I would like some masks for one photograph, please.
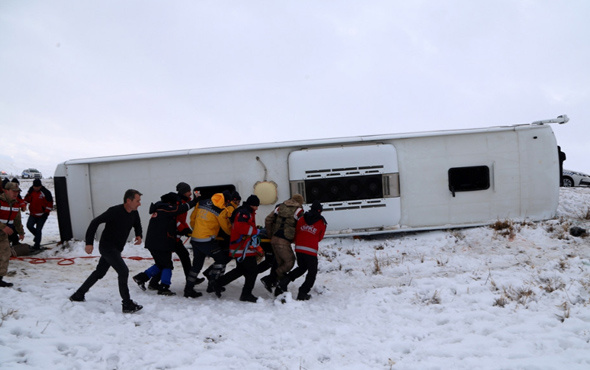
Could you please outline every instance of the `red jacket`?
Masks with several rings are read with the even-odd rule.
[[[179,241],[181,236],[185,236],[189,235],[191,231],[190,227],[186,221],[187,213],[188,212],[186,212],[176,216],[176,229],[177,231],[176,240]],[[180,198],[180,202],[179,200],[178,205],[186,204],[189,200],[179,196]]]
[[[243,256],[248,257],[257,255],[257,248],[252,246],[251,245],[251,237],[258,234],[258,230],[256,226],[255,215],[255,211],[250,208],[250,206],[243,206],[236,209],[236,215],[232,227],[230,238],[230,244],[229,255],[235,258],[239,258]]]
[[[8,201],[5,194],[0,194],[0,240],[6,235],[3,229],[7,226],[14,228],[16,232],[20,235],[24,235],[24,231],[21,220],[21,212],[17,200]]]
[[[45,187],[41,187],[40,191],[35,191],[32,186],[28,192],[24,199],[29,205],[29,211],[32,216],[38,217],[50,212],[53,207],[53,199],[51,193]]]
[[[317,254],[319,243],[323,238],[326,230],[326,224],[323,218],[321,218],[311,225],[307,224],[304,217],[301,217],[297,223],[295,236],[294,240],[296,252],[316,256]]]

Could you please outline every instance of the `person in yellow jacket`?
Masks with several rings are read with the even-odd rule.
[[[212,252],[214,263],[209,266],[202,274],[208,279],[209,283],[207,288],[207,292],[210,293],[214,292],[212,284],[218,278],[225,273],[226,266],[231,260],[229,253],[230,235],[224,230],[226,229],[222,227],[218,234],[217,240],[218,242],[218,248]],[[232,224],[232,215],[235,209],[240,205],[241,197],[237,191],[233,191],[229,199],[231,201],[227,202],[227,195],[225,196],[227,207],[221,212],[220,216],[222,224]]]
[[[203,294],[194,290],[198,276],[203,266],[206,256],[215,257],[215,253],[218,249],[218,242],[216,238],[221,229],[227,234],[231,233],[231,224],[229,220],[221,215],[223,211],[230,202],[231,193],[228,190],[223,193],[216,193],[211,198],[199,202],[198,206],[193,211],[190,218],[190,225],[192,229],[191,239],[190,241],[193,248],[193,263],[185,285],[184,293],[184,297],[191,298],[197,298]]]

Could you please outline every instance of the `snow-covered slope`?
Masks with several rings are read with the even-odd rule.
[[[513,224],[502,219],[493,227],[392,235],[369,239],[327,239],[321,243],[320,270],[311,301],[299,302],[288,296],[285,304],[275,300],[258,282],[253,292],[261,297],[255,305],[238,301],[242,278],[229,285],[221,299],[206,293],[198,299],[159,296],[152,292],[143,292],[130,280],[131,296],[145,308],[136,314],[122,314],[114,270],[90,290],[84,303],[72,303],[67,299],[96,266],[97,258],[86,258],[83,242],[71,242],[66,246],[54,246],[36,257],[43,260],[11,260],[8,279],[15,287],[0,289],[0,369],[15,369],[317,369],[590,369],[590,248],[587,237],[572,237],[568,231],[574,225],[590,230],[590,189],[562,189],[557,219],[539,223]],[[127,260],[132,276],[150,266],[149,253],[141,246],[127,245],[124,254]],[[45,226],[44,243],[60,239],[54,214]],[[172,290],[181,293],[184,285],[179,262],[175,262]],[[289,285],[294,295],[303,278]]]

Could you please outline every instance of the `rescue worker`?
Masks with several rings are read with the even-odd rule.
[[[310,211],[306,212],[303,217],[298,220],[296,227],[296,231],[294,240],[298,266],[293,270],[285,275],[279,282],[277,288],[286,293],[289,282],[295,280],[307,272],[304,283],[300,286],[296,300],[308,300],[312,297],[309,293],[315,282],[318,269],[318,259],[317,255],[318,251],[319,243],[323,238],[326,230],[327,223],[325,219],[321,214],[323,208],[320,202],[316,200],[313,203]]]
[[[199,297],[203,294],[195,291],[194,287],[197,283],[198,276],[203,266],[206,257],[214,257],[215,263],[222,264],[226,263],[226,258],[219,253],[213,253],[218,251],[218,242],[216,239],[221,228],[227,234],[231,234],[231,225],[228,219],[220,216],[222,212],[230,202],[231,192],[227,191],[223,193],[216,193],[209,199],[200,202],[196,209],[191,213],[191,222],[192,232],[190,241],[193,248],[193,264],[190,272],[186,280],[184,295],[187,298],[195,298]]]
[[[215,262],[209,266],[203,273],[203,274],[209,281],[207,289],[208,294],[214,292],[212,282],[225,273],[226,264],[232,259],[229,256],[230,233],[225,232],[222,227],[218,234],[217,241],[218,241],[216,250],[212,251],[212,256]],[[222,223],[228,223],[230,226],[233,222],[232,216],[236,208],[238,208],[241,198],[240,194],[236,191],[232,191],[230,198],[230,203],[226,202],[227,206],[222,211],[219,217],[223,220]]]
[[[158,295],[176,295],[170,290],[172,271],[173,267],[172,254],[176,241],[177,224],[176,226],[177,215],[186,214],[188,210],[194,207],[197,202],[196,198],[185,203],[181,203],[177,194],[172,192],[161,196],[160,201],[150,204],[149,212],[151,215],[146,235],[145,246],[150,252],[154,260],[155,264],[143,272],[133,277],[133,280],[139,285],[142,290],[146,290],[145,283],[151,278],[157,275],[161,280],[158,291]]]
[[[27,228],[34,236],[34,244],[32,247],[33,250],[41,250],[42,230],[51,210],[53,209],[53,197],[50,191],[43,186],[40,179],[35,179],[32,186],[29,189],[24,199],[29,205],[29,217],[26,224]]]
[[[276,263],[276,267],[271,269],[270,274],[260,280],[269,292],[284,275],[292,269],[295,263],[295,255],[291,246],[295,233],[295,227],[298,220],[304,213],[302,206],[304,201],[302,195],[298,194],[294,194],[291,198],[278,205],[265,219],[265,225],[268,236],[271,237],[271,243]],[[276,288],[275,295],[279,295],[283,292]]]
[[[186,212],[176,216],[176,239],[172,251],[179,257],[183,270],[186,279],[190,273],[191,265],[190,253],[185,246],[181,238],[184,236],[189,236],[192,231],[186,220],[187,213]],[[192,199],[191,194],[192,194],[190,185],[184,182],[179,182],[176,187],[177,195],[177,204],[180,205],[188,202]],[[149,280],[148,289],[153,290],[160,290],[160,284],[161,274],[156,274]],[[200,193],[196,190],[196,197],[198,203]],[[205,279],[200,279],[201,283]]]
[[[12,234],[17,234],[20,241],[24,240],[24,230],[22,225],[21,216],[19,205],[17,198],[20,191],[19,185],[13,182],[9,182],[4,185],[3,193],[0,196],[0,287],[10,287],[14,285],[2,279],[8,274],[8,268],[11,252],[9,238]]]
[[[258,230],[256,224],[255,215],[260,203],[259,198],[255,195],[250,195],[243,205],[237,208],[234,212],[235,214],[230,236],[230,243],[229,256],[236,259],[236,267],[213,282],[214,289],[217,296],[221,297],[222,288],[234,280],[243,275],[245,280],[239,300],[254,303],[258,300],[252,293],[256,281],[257,273],[257,256],[262,256],[264,252],[257,241]]]

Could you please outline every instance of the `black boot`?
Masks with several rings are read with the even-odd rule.
[[[311,295],[307,293],[299,292],[297,297],[296,299],[301,301],[305,301],[310,299],[311,297]]]
[[[250,302],[255,303],[257,302],[258,297],[257,297],[250,293],[251,294],[242,294],[240,297],[240,301]]]
[[[13,285],[13,283],[11,283],[3,281],[3,277],[1,275],[0,278],[0,287],[12,287]]]
[[[85,302],[85,298],[84,294],[78,293],[80,292],[75,292],[74,294],[69,297],[69,300],[73,302]]]
[[[275,296],[278,296],[287,291],[288,285],[290,282],[291,281],[288,275],[284,275],[280,280],[275,290]]]
[[[276,282],[272,277],[271,275],[268,275],[260,279],[265,289],[270,293],[272,293],[272,289],[276,286]]]
[[[147,289],[148,288],[150,290],[158,290],[160,289],[159,278],[154,277],[149,281]]]
[[[161,284],[157,294],[159,295],[163,295],[170,296],[176,295],[176,293],[171,291],[169,288],[169,285],[163,284]]]
[[[144,272],[141,272],[133,277],[133,280],[137,283],[141,290],[145,291],[146,289],[145,284],[149,279],[148,275]]]
[[[133,313],[138,311],[142,309],[144,307],[140,305],[131,300],[127,301],[129,302],[123,302],[122,307],[122,312],[125,313]]]
[[[195,291],[192,289],[188,290],[185,290],[184,293],[184,297],[187,298],[197,298],[203,295],[201,294],[203,293]]]

